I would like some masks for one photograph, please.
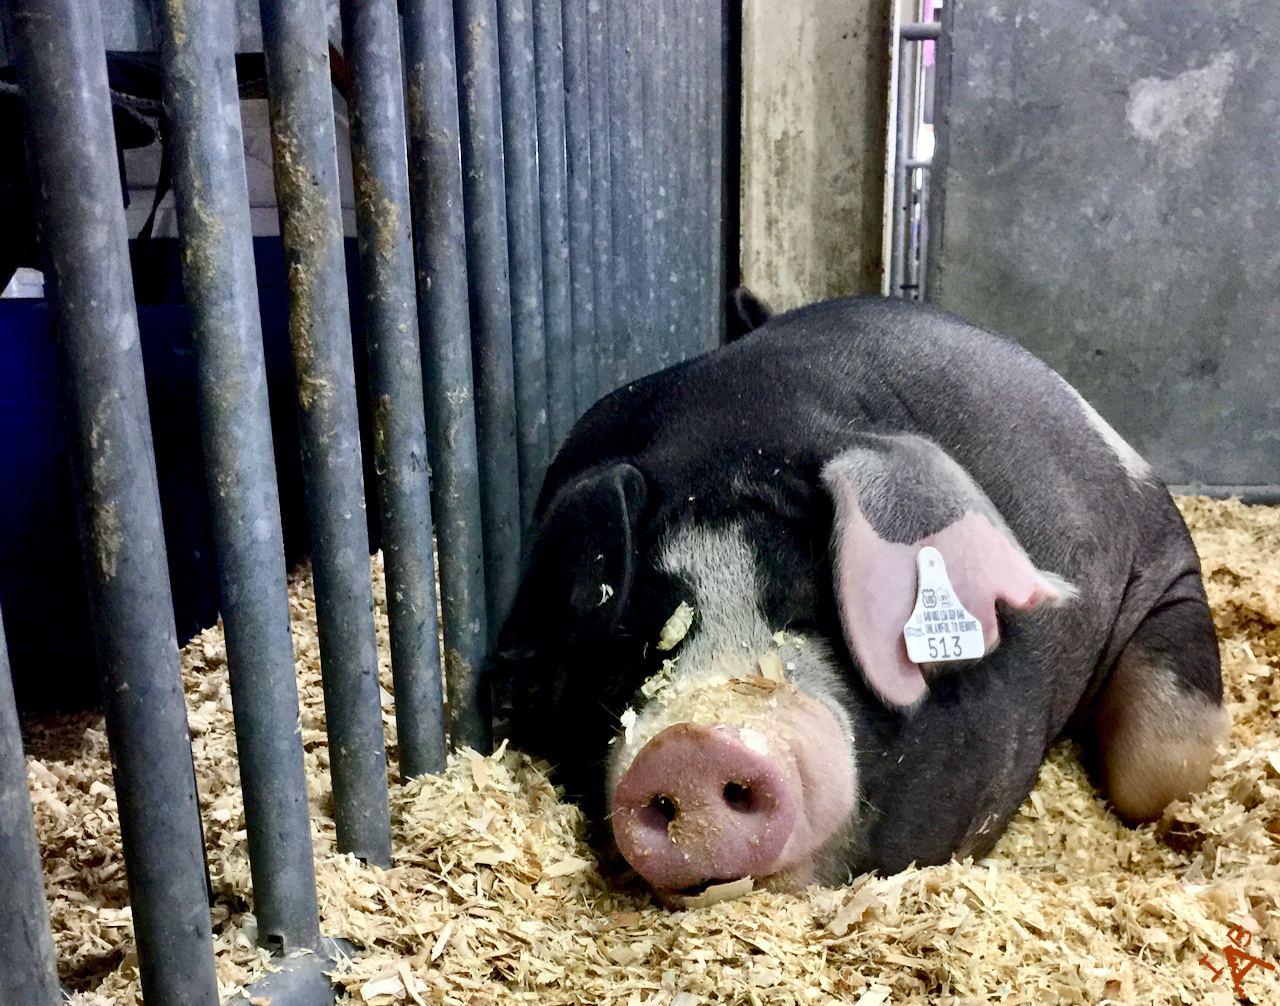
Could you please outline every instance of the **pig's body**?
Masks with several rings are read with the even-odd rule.
[[[1019,347],[934,310],[876,299],[822,303],[775,318],[739,342],[625,387],[597,404],[575,427],[548,472],[526,577],[491,670],[512,740],[551,761],[568,790],[597,821],[609,813],[623,853],[662,891],[673,892],[746,874],[835,881],[862,869],[894,870],[987,851],[1029,791],[1048,747],[1071,725],[1095,751],[1113,802],[1130,819],[1146,818],[1203,781],[1224,721],[1216,646],[1194,549],[1167,492],[1142,460],[1060,378]],[[937,543],[966,608],[987,610],[985,657],[920,670],[906,661],[901,627],[915,600],[914,565],[904,598],[903,569],[923,544]],[[679,804],[664,794],[725,762],[725,794],[738,794],[737,763],[793,837],[750,831],[734,840],[751,852],[718,852],[725,827],[745,821],[740,804],[712,811],[711,838],[689,840],[672,824],[670,850],[661,850],[666,822]],[[779,736],[769,736],[768,717],[716,716],[715,688],[748,691],[782,689]],[[668,653],[656,649],[664,625],[682,599],[699,612],[687,637]],[[647,695],[638,691],[669,656],[672,682]],[[965,579],[972,558],[992,566],[995,585],[982,597],[983,574]],[[623,737],[618,721],[630,708],[637,716]],[[758,758],[781,760],[782,769],[756,768]]]

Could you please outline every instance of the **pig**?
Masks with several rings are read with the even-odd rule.
[[[781,891],[986,854],[1027,796],[1047,751],[1064,734],[1078,738],[1115,812],[1127,822],[1145,821],[1207,783],[1211,762],[1227,728],[1216,638],[1192,541],[1167,490],[1150,467],[1066,381],[1018,345],[923,304],[867,298],[835,300],[776,315],[733,343],[622,387],[585,413],[552,460],[536,511],[523,579],[486,671],[498,733],[553,765],[556,780],[594,823],[593,839],[618,851],[666,904],[677,905],[715,885],[744,880]]]

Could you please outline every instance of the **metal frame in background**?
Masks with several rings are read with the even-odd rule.
[[[933,161],[908,158],[906,153],[915,145],[923,99],[923,60],[919,58],[919,50],[908,50],[912,43],[935,41],[941,48],[943,36],[941,22],[916,22],[897,24],[894,65],[891,163],[892,203],[889,256],[886,263],[887,295],[895,298],[925,300],[928,247],[929,194]]]

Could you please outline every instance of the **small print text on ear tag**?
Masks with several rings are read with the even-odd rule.
[[[914,663],[932,663],[945,661],[975,659],[982,656],[985,650],[983,629],[978,620],[959,602],[948,578],[943,559],[938,549],[925,545],[917,555],[918,579],[917,596],[913,612],[903,629],[908,657]]]

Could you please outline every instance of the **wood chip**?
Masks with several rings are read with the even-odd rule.
[[[576,808],[559,802],[543,766],[516,752],[456,753],[441,775],[401,783],[396,776],[395,717],[384,709],[389,759],[394,868],[383,872],[336,852],[313,592],[306,568],[290,576],[290,600],[322,931],[352,939],[363,949],[333,972],[350,996],[363,1003],[468,1006],[694,1006],[722,1002],[756,1006],[1040,1004],[1045,1003],[1231,1003],[1235,997],[1198,961],[1205,955],[1220,968],[1228,927],[1243,924],[1253,935],[1250,951],[1275,964],[1280,958],[1280,510],[1186,497],[1179,500],[1199,551],[1220,640],[1232,734],[1206,791],[1174,806],[1162,821],[1131,830],[1110,814],[1069,743],[1054,747],[1041,770],[1036,788],[988,859],[854,879],[847,887],[782,894],[756,888],[715,904],[673,912],[656,906],[641,889],[602,878]],[[100,714],[24,718],[29,785],[41,844],[62,980],[78,1006],[135,1005],[140,993],[105,732]],[[190,717],[201,726],[192,742],[215,900],[215,954],[223,1003],[243,1002],[241,989],[265,972],[270,958],[258,948],[249,871],[222,630],[215,627],[183,648],[182,670]],[[382,685],[392,689],[382,568],[372,564]],[[1280,1003],[1278,974],[1254,967],[1243,984],[1252,1002]],[[733,686],[757,695],[782,686],[762,672]]]
[[[569,857],[543,869],[543,876],[549,878],[561,877],[580,872],[589,868],[593,865],[593,861],[577,857]]]
[[[753,890],[754,884],[753,878],[745,877],[735,881],[707,886],[703,892],[697,895],[684,898],[683,903],[685,908],[691,909],[706,908],[724,901],[732,900],[745,896]]]
[[[369,1002],[378,997],[389,995],[398,996],[405,992],[405,986],[400,976],[396,974],[383,978],[365,982],[360,989],[360,996],[365,1002]]]
[[[760,656],[758,663],[761,676],[771,681],[781,682],[786,680],[781,657],[777,652],[770,651]]]

